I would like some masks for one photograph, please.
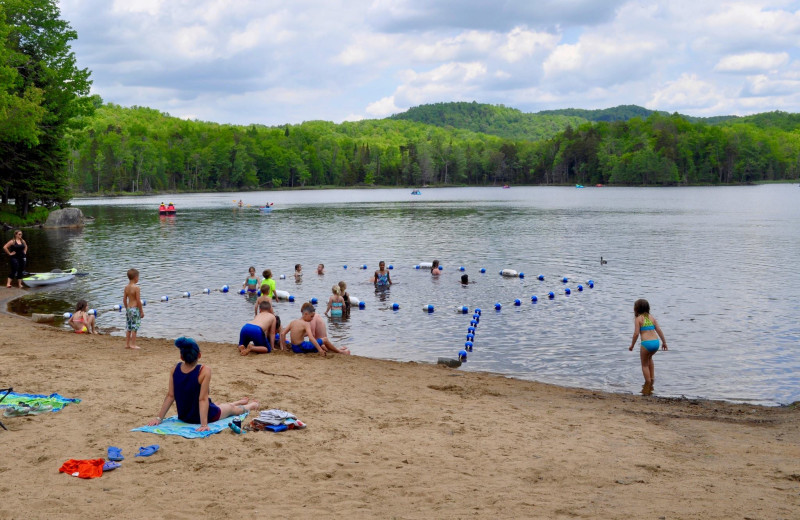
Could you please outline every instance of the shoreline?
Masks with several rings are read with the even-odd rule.
[[[0,384],[24,393],[55,393],[83,400],[56,413],[0,419],[10,431],[0,430],[0,472],[4,477],[0,518],[101,518],[110,515],[121,518],[209,516],[227,518],[266,513],[282,517],[427,518],[494,518],[499,515],[534,518],[789,518],[796,515],[800,485],[800,417],[797,406],[771,407],[703,400],[646,397],[555,386],[481,372],[464,372],[430,364],[379,360],[355,356],[302,356],[278,352],[268,356],[239,356],[231,345],[202,343],[203,361],[213,368],[211,396],[217,403],[252,396],[266,408],[280,408],[296,414],[309,428],[277,434],[255,431],[240,436],[227,431],[198,440],[128,431],[147,422],[157,411],[165,394],[168,374],[179,358],[171,340],[140,338],[141,351],[125,351],[123,337],[77,335],[4,312],[0,314]],[[125,456],[122,467],[97,479],[84,480],[57,473],[65,460],[104,457],[108,446],[121,447]],[[161,444],[161,450],[150,458],[133,458],[139,446]]]
[[[665,396],[653,395],[652,398],[657,399],[692,401],[698,401],[770,408],[790,408],[800,405],[800,401],[789,403],[772,402],[768,404],[761,402],[740,401],[721,399],[714,399],[698,396]],[[498,372],[480,371],[472,372],[466,370],[462,372],[469,373],[484,374],[507,378],[514,380],[554,386],[561,388],[592,392],[600,392],[605,394],[634,397],[641,397],[640,393],[628,392],[614,392],[601,389],[563,385],[530,379],[525,379]],[[29,321],[33,323],[30,317],[8,311],[8,303],[26,294],[26,291],[13,288],[0,287],[0,314],[4,314]],[[359,356],[368,359],[401,363],[415,363],[423,365],[430,364],[436,366],[434,362],[417,360],[405,361],[364,356]],[[146,336],[140,336],[143,339],[162,341],[171,341],[170,337],[166,338]],[[49,324],[43,324],[58,332],[71,332],[67,329],[59,328]],[[109,337],[113,337],[124,340],[124,336],[112,336],[108,334],[102,334]],[[209,342],[220,346],[227,345],[227,343]]]

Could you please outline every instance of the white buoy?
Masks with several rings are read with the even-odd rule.
[[[518,277],[519,273],[516,271],[512,269],[503,269],[500,273],[502,276],[507,277]]]
[[[210,288],[204,288],[203,291],[204,294],[210,294],[211,291]]]
[[[121,311],[123,305],[117,304],[113,306],[113,310]]]
[[[72,317],[72,313],[68,312],[65,312],[63,315],[64,318],[67,319],[71,318]]]
[[[96,316],[97,314],[97,313],[96,309],[90,309],[88,312],[89,315],[93,315]]]
[[[288,291],[282,290],[275,290],[275,295],[276,299],[281,300],[288,300],[290,295]]]
[[[190,296],[190,292],[187,291],[182,293],[182,297],[187,298],[191,297]]]
[[[285,279],[286,277],[286,275],[285,274],[281,274],[279,278],[281,279]]]
[[[169,297],[165,295],[161,297],[161,301],[164,302],[168,301],[169,299]]]
[[[421,269],[431,269],[433,266],[432,262],[421,262],[417,265],[419,265]]]

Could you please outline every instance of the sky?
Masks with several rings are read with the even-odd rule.
[[[501,104],[528,112],[565,108],[599,109],[628,104],[697,116],[742,115],[777,110],[800,113],[800,1],[762,0],[735,1],[709,0],[59,0],[61,14],[79,34],[72,46],[80,67],[92,70],[93,92],[112,104],[151,107],[178,117],[223,123],[276,125],[314,120],[340,121],[382,118],[421,104],[456,101]]]

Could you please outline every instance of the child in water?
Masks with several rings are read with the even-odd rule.
[[[384,261],[379,261],[379,270],[374,272],[374,275],[372,281],[376,288],[385,289],[389,287],[392,283],[390,276],[390,273],[386,270]]]
[[[347,291],[347,284],[343,281],[339,281],[338,285],[340,289],[340,295],[342,296],[344,303],[344,317],[349,317],[350,315],[351,303],[349,295]]]
[[[344,299],[341,295],[341,290],[338,284],[332,286],[332,295],[329,299],[325,314],[326,316],[342,318],[344,311]]]
[[[243,284],[243,288],[246,288],[248,293],[254,294],[258,292],[259,284],[260,286],[259,279],[256,274],[256,270],[254,266],[251,266],[248,271],[249,273],[248,277]]]
[[[634,304],[634,313],[635,315],[633,336],[629,351],[634,349],[637,339],[641,334],[641,342],[640,355],[642,371],[645,381],[643,392],[648,395],[652,393],[652,389],[654,382],[654,369],[653,356],[659,349],[659,345],[664,350],[668,350],[667,344],[663,333],[660,328],[656,319],[650,315],[650,309],[649,302],[644,299],[639,299]],[[661,344],[659,344],[659,336],[661,340]]]
[[[76,333],[85,333],[98,334],[95,325],[95,316],[88,314],[88,302],[85,300],[81,300],[77,302],[75,311],[69,319],[68,323]]]
[[[295,267],[294,277],[296,281],[301,281],[303,276],[302,269],[302,265],[300,264],[296,264]]]
[[[439,276],[440,274],[439,265],[439,261],[437,260],[433,260],[431,270],[431,274],[434,276]]]

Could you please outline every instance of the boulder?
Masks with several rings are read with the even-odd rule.
[[[49,214],[44,226],[46,228],[80,228],[84,226],[84,217],[82,211],[77,208],[66,208],[53,211]]]
[[[55,321],[55,314],[45,314],[33,313],[31,317],[32,321],[39,323],[50,323]]]

